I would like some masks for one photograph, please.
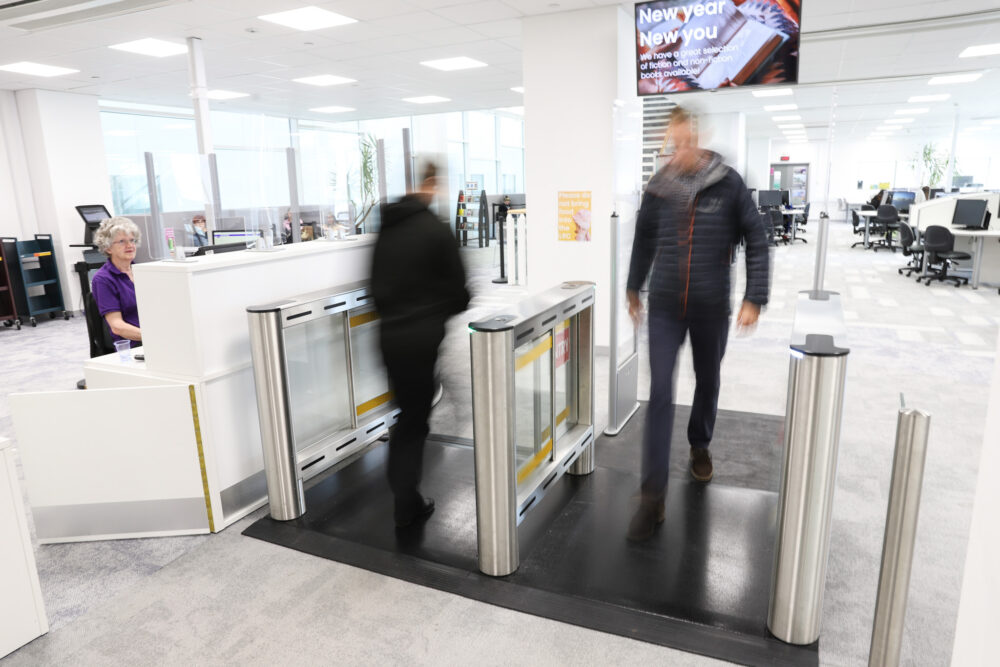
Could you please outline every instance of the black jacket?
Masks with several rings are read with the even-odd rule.
[[[767,304],[769,289],[769,250],[763,222],[742,179],[734,170],[724,165],[718,155],[711,152],[695,178],[685,186],[680,184],[669,165],[655,174],[648,185],[638,213],[627,285],[628,289],[638,291],[649,274],[649,308],[665,310],[681,318],[727,317],[731,312],[731,271],[736,247],[742,238],[746,243],[747,284],[744,299],[761,306]]]
[[[384,328],[443,325],[448,318],[465,310],[471,298],[466,287],[466,278],[455,240],[447,226],[438,219],[418,197],[409,195],[386,208],[380,233],[374,248],[371,283],[372,294]]]

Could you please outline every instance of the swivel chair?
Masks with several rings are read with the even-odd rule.
[[[850,212],[852,217],[851,221],[854,235],[862,235],[862,240],[854,243],[850,246],[853,248],[859,245],[865,246],[864,235],[864,223],[861,219],[856,210],[851,210]]]
[[[903,255],[911,258],[909,263],[905,266],[898,269],[898,274],[902,275],[905,270],[907,277],[911,276],[914,272],[918,273],[922,271],[925,251],[924,246],[919,244],[913,229],[908,223],[899,222],[900,239],[900,243]]]
[[[788,238],[785,233],[784,222],[784,218],[781,212],[773,207],[767,210],[768,221],[767,225],[770,231],[769,238],[774,245],[777,245],[779,242],[788,243]]]
[[[798,240],[807,243],[806,239],[798,235],[805,232],[805,226],[808,220],[811,204],[807,202],[805,205],[803,215],[793,217],[792,223],[795,227],[795,231],[794,240]]]
[[[948,265],[955,261],[967,261],[973,259],[969,253],[953,251],[954,237],[950,230],[942,226],[935,225],[929,227],[924,231],[923,244],[927,261],[932,268],[936,264],[940,264],[940,269],[918,279],[918,281],[926,279],[928,287],[934,281],[954,281],[956,287],[968,283],[968,279],[963,277],[948,274]]]
[[[874,249],[886,248],[894,252],[896,249],[892,242],[892,237],[893,233],[899,230],[899,222],[898,211],[894,206],[883,204],[878,207],[875,221],[884,237],[875,244]]]
[[[101,356],[115,352],[114,344],[107,323],[100,314],[93,292],[88,291],[84,296],[84,312],[89,341],[91,358]],[[77,389],[86,389],[86,380],[82,379],[77,382]]]

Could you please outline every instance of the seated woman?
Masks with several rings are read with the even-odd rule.
[[[103,221],[93,237],[99,250],[108,256],[108,260],[95,274],[92,280],[92,291],[100,314],[108,324],[113,340],[130,340],[132,348],[141,345],[141,337],[132,268],[141,233],[135,223],[125,217],[113,217]]]

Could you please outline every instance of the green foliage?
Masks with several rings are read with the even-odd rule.
[[[932,188],[938,186],[947,167],[949,156],[944,152],[938,152],[936,146],[932,143],[927,143],[914,160],[918,162],[922,165],[924,175],[926,175],[926,181]]]
[[[360,176],[361,200],[360,205],[351,198],[350,187],[348,183],[348,196],[354,205],[357,212],[356,226],[362,224],[371,212],[377,202],[377,188],[376,184],[377,172],[376,158],[377,140],[374,135],[369,134],[360,138],[359,145],[361,154],[360,167]]]

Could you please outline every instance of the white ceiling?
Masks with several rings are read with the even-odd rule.
[[[187,36],[201,37],[210,87],[248,93],[251,97],[213,103],[211,107],[328,120],[387,117],[452,110],[509,107],[521,105],[523,96],[509,89],[521,84],[520,23],[525,16],[620,4],[613,0],[304,0],[178,0],[160,8],[31,33],[0,25],[0,64],[24,60],[78,69],[78,74],[47,79],[0,72],[0,89],[42,88],[92,94],[111,100],[190,107],[187,60],[183,55],[160,59],[110,50],[108,45],[149,37],[182,42]],[[960,60],[957,56],[966,45],[1000,42],[1000,8],[994,0],[803,0],[803,29],[799,83],[792,97],[759,99],[740,89],[680,96],[714,112],[745,110],[752,134],[780,134],[763,105],[790,102],[798,104],[811,138],[822,139],[834,118],[837,138],[862,138],[915,94],[950,92],[950,101],[935,104],[903,133],[947,135],[958,104],[964,123],[1000,116],[1000,56]],[[309,3],[358,19],[357,23],[304,33],[255,18]],[[487,62],[489,67],[457,72],[440,72],[419,65],[421,61],[462,55]],[[986,70],[978,83],[929,87],[928,74]],[[292,82],[292,78],[329,73],[356,79],[358,83],[322,88]],[[437,94],[453,100],[440,105],[412,105],[401,98]],[[310,112],[310,108],[332,105],[355,107],[357,112],[329,115]]]

